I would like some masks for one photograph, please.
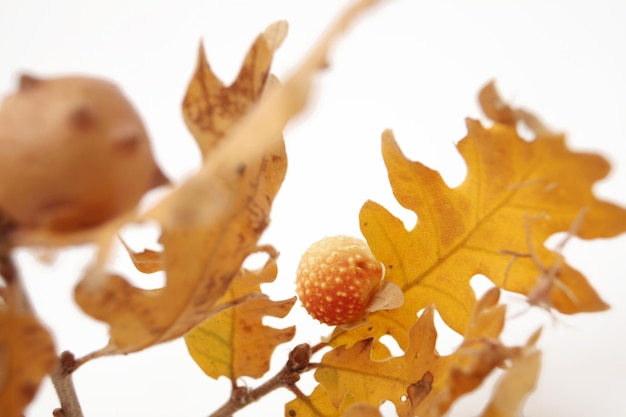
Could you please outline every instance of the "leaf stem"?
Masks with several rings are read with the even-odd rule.
[[[254,389],[238,386],[234,386],[231,394],[231,398],[220,408],[210,415],[210,417],[230,417],[236,412],[261,398],[279,388],[286,388],[293,390],[297,381],[299,381],[301,373],[305,372],[310,369],[309,363],[312,352],[310,345],[306,344],[300,344],[291,351],[286,364],[278,373],[261,385]]]
[[[74,355],[67,351],[61,353],[57,367],[51,372],[50,376],[61,405],[61,409],[56,409],[52,412],[54,417],[83,417],[82,409],[78,400],[72,378],[72,374],[76,367],[76,363]]]
[[[116,346],[110,342],[106,346],[100,349],[78,358],[74,360],[72,371],[73,372],[81,366],[90,361],[102,357],[112,355],[120,353],[119,352]]]

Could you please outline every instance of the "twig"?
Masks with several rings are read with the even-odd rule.
[[[564,262],[564,258],[562,252],[567,243],[576,235],[588,210],[587,208],[582,208],[578,213],[571,225],[564,239],[555,247],[556,259],[551,266],[547,266],[543,265],[534,248],[531,233],[529,218],[525,218],[526,242],[529,252],[525,254],[512,251],[502,251],[502,253],[512,255],[513,257],[505,269],[505,276],[502,288],[506,286],[510,270],[516,259],[523,257],[530,258],[536,267],[540,272],[535,286],[531,288],[527,295],[527,301],[529,305],[546,309],[552,314],[551,309],[550,294],[555,286],[559,289],[572,301],[576,303],[578,299],[573,291],[565,284],[559,280],[559,275]],[[522,312],[510,317],[510,319],[520,315]]]
[[[321,342],[311,347],[311,354],[315,354],[316,353],[327,346],[328,346],[328,343],[324,342]]]
[[[14,246],[13,237],[13,233],[16,229],[16,225],[0,210],[0,275],[7,286],[2,293],[3,302],[14,311],[22,313],[32,311],[21,282],[20,277],[12,257],[12,250]]]
[[[11,221],[0,210],[0,274],[4,279],[7,285],[11,284],[13,281],[13,277],[17,276],[17,272],[11,258],[11,251],[13,247],[12,237],[12,233],[16,228],[15,224]]]
[[[250,390],[245,387],[238,386],[234,386],[229,401],[209,416],[212,417],[231,417],[234,413],[279,388],[284,388],[293,389],[296,383],[300,378],[300,374],[306,371],[310,368],[310,360],[312,353],[310,345],[306,344],[300,344],[291,351],[286,364],[276,375],[255,389]]]
[[[72,374],[76,367],[74,355],[67,351],[61,353],[57,367],[53,371],[50,375],[53,384],[59,399],[61,405],[61,409],[56,409],[52,412],[54,417],[83,417],[83,415],[74,386],[72,378]]]

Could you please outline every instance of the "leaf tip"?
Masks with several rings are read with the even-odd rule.
[[[278,20],[280,21],[275,22],[268,26],[266,30],[264,31],[263,36],[269,50],[274,51],[279,48],[282,44],[287,35],[289,26],[287,21],[283,20]]]
[[[393,130],[389,128],[388,128],[384,130],[382,134],[382,140],[385,141],[395,141],[395,136],[394,138]]]
[[[204,40],[202,39],[200,39],[198,46],[198,62],[205,62],[206,60],[206,54],[204,44]]]
[[[497,122],[509,125],[516,125],[517,119],[515,112],[501,97],[496,88],[495,81],[492,79],[479,90],[478,100],[482,110],[488,118],[496,122]]]

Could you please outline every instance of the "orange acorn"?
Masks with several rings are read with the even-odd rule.
[[[323,323],[331,325],[343,325],[353,323],[364,317],[372,300],[381,288],[383,275],[383,265],[376,260],[364,240],[348,236],[335,236],[325,238],[311,245],[303,255],[296,273],[296,291],[301,302],[310,315]]]

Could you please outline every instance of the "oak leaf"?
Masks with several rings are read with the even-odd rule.
[[[499,380],[485,409],[480,417],[515,417],[520,415],[520,409],[528,395],[535,389],[541,364],[541,352],[534,348],[535,340],[531,337],[526,345],[517,356],[513,358],[505,373]]]
[[[410,330],[410,345],[402,356],[378,360],[372,359],[373,340],[369,339],[361,341],[349,347],[342,345],[325,354],[314,376],[327,392],[328,400],[319,394],[306,400],[297,399],[290,404],[291,408],[300,410],[299,416],[320,415],[319,410],[326,408],[325,402],[329,400],[336,410],[340,407],[345,407],[344,398],[350,397],[357,403],[367,403],[377,408],[385,399],[393,402],[400,417],[416,415],[434,417],[444,415],[456,399],[480,385],[484,379],[507,360],[517,355],[521,348],[504,346],[499,339],[504,323],[505,307],[498,303],[500,291],[495,288],[486,293],[479,301],[472,313],[470,322],[464,333],[464,341],[452,354],[445,356],[438,355],[435,348],[437,334],[434,325],[434,309],[432,305],[426,308]]]
[[[412,162],[403,155],[391,132],[387,129],[382,136],[382,152],[394,194],[400,205],[418,214],[418,223],[409,232],[400,220],[379,204],[368,200],[360,212],[361,230],[374,254],[386,267],[385,279],[399,286],[404,293],[405,302],[402,308],[371,314],[368,325],[348,331],[336,330],[332,345],[351,344],[359,340],[391,334],[404,349],[408,343],[408,327],[419,310],[434,302],[446,323],[457,332],[462,332],[467,325],[475,298],[468,281],[476,274],[483,274],[501,288],[528,295],[539,285],[546,267],[558,263],[558,285],[550,286],[545,303],[563,313],[603,311],[607,306],[579,271],[562,261],[561,255],[544,247],[543,242],[554,233],[567,231],[582,209],[586,214],[576,233],[580,238],[612,237],[626,231],[626,210],[614,204],[597,199],[592,192],[593,184],[609,173],[609,163],[597,154],[573,152],[567,147],[563,136],[552,133],[528,112],[514,112],[507,124],[496,122],[489,128],[476,121],[467,119],[468,135],[456,145],[467,166],[467,178],[456,188],[449,188],[437,172],[418,162]],[[531,141],[524,141],[516,130],[516,121],[526,121],[537,136]],[[483,96],[483,105],[490,100]],[[493,106],[501,110],[502,103]]]
[[[326,389],[321,385],[317,385],[309,395],[305,396],[301,396],[285,404],[285,417],[307,417],[311,416],[320,417],[343,417],[343,415],[351,405],[355,404],[354,396],[348,393],[339,407],[334,406],[330,401]],[[362,407],[366,403],[359,403]]]
[[[341,346],[325,354],[315,374],[315,378],[326,388],[331,403],[336,407],[340,406],[347,392],[353,395],[356,402],[363,402],[376,406],[386,399],[394,403],[400,416],[406,414],[410,404],[401,398],[407,394],[407,388],[420,380],[427,371],[434,375],[434,390],[440,382],[439,378],[449,366],[447,359],[443,359],[434,351],[437,334],[434,325],[434,307],[429,305],[411,328],[410,333],[411,343],[403,356],[380,361],[372,360],[371,355],[374,340],[368,339],[358,342],[349,348]]]
[[[281,86],[270,76],[257,102],[231,126],[217,144],[212,144],[211,133],[204,140],[198,132],[196,139],[202,149],[210,149],[199,172],[187,180],[157,205],[146,213],[145,217],[156,221],[161,225],[166,287],[155,290],[145,290],[134,287],[120,276],[107,274],[102,267],[102,261],[80,282],[75,291],[75,299],[86,313],[109,324],[111,340],[107,347],[91,356],[96,357],[102,354],[133,352],[183,335],[215,312],[215,303],[224,295],[248,254],[257,250],[256,243],[268,222],[269,209],[285,173],[286,164],[282,131],[288,121],[305,107],[315,74],[327,66],[328,51],[336,38],[359,14],[375,4],[377,0],[361,0],[348,9],[329,29]],[[281,32],[275,28],[266,32],[263,37],[271,49],[280,44]],[[199,123],[196,127],[199,131],[213,125]],[[101,251],[100,260],[106,259],[107,251]],[[209,99],[198,102],[210,103]]]
[[[120,241],[127,252],[136,269],[141,272],[147,274],[162,271],[164,270],[164,261],[163,252],[149,249],[145,249],[141,252],[137,252],[130,248],[124,240],[120,237]]]
[[[273,282],[277,273],[276,258],[277,252],[269,251],[271,256],[260,271],[241,270],[225,294],[216,304],[221,305],[242,300],[233,307],[213,315],[185,336],[186,345],[193,359],[208,376],[216,379],[223,375],[234,381],[243,376],[259,378],[269,369],[271,355],[277,345],[291,340],[295,334],[295,326],[279,329],[263,325],[263,316],[269,316],[282,318],[288,313],[295,302],[295,297],[280,301],[272,301],[261,292],[260,284]]]
[[[211,314],[219,310],[216,304],[237,274],[247,256],[256,250],[258,239],[268,224],[271,204],[284,178],[287,163],[284,145],[280,132],[276,132],[278,139],[269,145],[258,159],[239,163],[220,175],[202,179],[203,192],[211,193],[213,198],[200,201],[185,200],[187,213],[178,212],[173,215],[161,207],[174,199],[184,199],[178,189],[146,215],[161,223],[162,233],[160,239],[163,249],[162,253],[151,251],[129,252],[137,268],[143,272],[166,271],[166,287],[156,290],[146,290],[135,287],[119,275],[103,275],[101,271],[92,272],[76,287],[75,298],[82,309],[92,316],[110,324],[111,341],[105,352],[131,352],[181,336],[203,321]],[[263,35],[258,38],[245,62],[237,83],[244,83],[247,76],[255,78],[254,84],[261,82],[258,77],[261,72],[265,81],[269,63],[266,54],[271,52]],[[164,217],[173,216],[180,217],[197,210],[211,212],[217,216],[210,222],[174,226]],[[206,135],[227,142],[223,132],[210,131],[212,124],[202,124],[202,117],[198,115],[194,118],[198,123],[194,131],[200,144]],[[189,89],[196,100],[186,104],[186,112],[193,112],[193,103],[198,103],[200,115],[204,105],[194,88]],[[241,118],[245,109],[241,108],[239,113],[224,110],[223,114],[235,120]],[[197,83],[197,77],[206,77],[207,71],[197,71],[191,84]],[[246,91],[236,87],[229,92],[236,95]],[[259,100],[260,90],[256,96],[246,95],[247,100]],[[255,56],[261,56],[262,65],[256,67]],[[212,91],[204,90],[208,98]],[[220,114],[220,108],[210,110]],[[210,156],[206,163],[213,160]]]
[[[282,20],[271,25],[255,41],[246,56],[240,72],[233,83],[226,87],[213,73],[205,56],[204,47],[200,45],[197,67],[188,87],[182,106],[184,119],[200,148],[205,159],[212,150],[228,132],[231,127],[241,118],[258,99],[263,91],[270,68],[274,51],[280,46],[287,33],[287,23]]]
[[[474,390],[498,367],[503,365],[505,361],[517,355],[520,350],[518,347],[507,347],[498,339],[504,326],[506,307],[499,303],[500,291],[495,287],[486,293],[477,303],[472,313],[470,322],[463,335],[464,339],[460,346],[448,357],[450,360],[448,368],[430,394],[414,409],[415,415],[426,417],[437,417],[445,415],[455,401],[461,396]]]
[[[359,404],[354,404],[348,407],[342,415],[342,417],[382,417],[382,416],[378,408],[372,406],[368,404],[358,403]]]
[[[7,308],[6,309],[0,304],[0,365],[0,415],[8,417],[18,417],[22,416],[23,409],[28,405],[35,395],[42,379],[52,370],[56,360],[55,350],[51,336],[41,325],[31,313],[19,313]]]

